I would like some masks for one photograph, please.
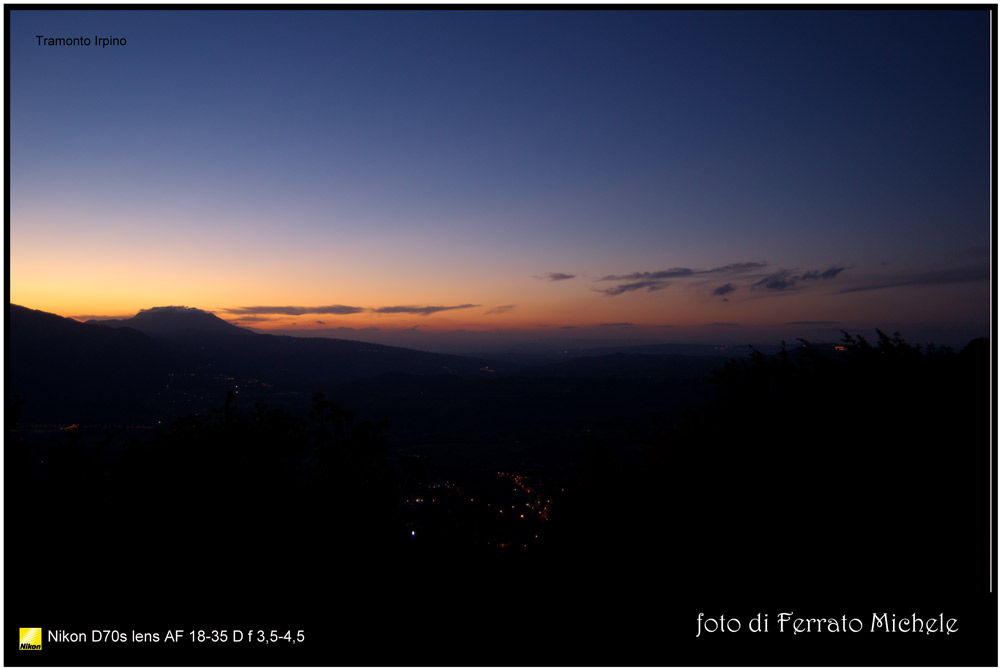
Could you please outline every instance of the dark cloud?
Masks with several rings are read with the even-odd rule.
[[[411,306],[394,306],[371,309],[372,313],[387,314],[395,314],[402,313],[426,316],[443,311],[478,307],[482,305],[470,304],[453,306],[427,306],[423,307]]]
[[[252,306],[221,309],[226,313],[240,316],[239,320],[249,321],[251,316],[259,316],[263,314],[289,315],[322,314],[346,315],[367,312],[383,314],[405,313],[423,315],[428,315],[442,311],[477,307],[482,305],[470,304],[453,306],[394,306],[375,308],[368,308],[339,305],[320,306],[316,307],[290,306]],[[497,309],[513,308],[513,305],[506,305]],[[315,322],[323,324],[321,320]]]
[[[567,329],[577,329],[577,326],[568,325],[567,326],[563,326],[559,329],[569,330]]]
[[[760,262],[743,262],[729,264],[709,269],[695,269],[683,267],[677,267],[664,270],[637,272],[621,275],[605,275],[599,281],[626,281],[630,282],[612,288],[597,291],[609,296],[614,296],[633,291],[645,289],[649,292],[659,290],[669,285],[666,280],[688,279],[694,277],[705,275],[737,275],[766,267],[768,263]],[[735,290],[735,286],[730,283],[716,289],[713,294],[722,295]]]
[[[788,270],[781,270],[765,277],[753,284],[753,287],[762,286],[766,289],[780,291],[794,286],[798,281],[809,280],[831,279],[835,277],[845,270],[845,267],[832,266],[824,271],[814,270],[808,271],[801,274],[793,274]]]
[[[265,316],[251,316],[241,316],[229,322],[243,323],[264,322],[269,322],[275,320]]]
[[[650,292],[662,289],[668,285],[667,280],[689,279],[693,277],[716,275],[738,277],[744,274],[744,280],[755,281],[749,285],[753,288],[759,287],[772,291],[782,291],[793,287],[797,282],[807,280],[833,279],[846,269],[842,266],[832,266],[823,271],[813,270],[802,273],[795,273],[791,270],[780,269],[762,277],[758,271],[768,266],[767,262],[739,262],[706,269],[696,269],[680,267],[650,272],[636,272],[629,274],[603,276],[599,281],[630,281],[617,287],[597,291],[609,296],[615,296],[625,293],[644,289]],[[735,291],[737,287],[732,281],[716,287],[711,295],[724,296]]]
[[[643,281],[627,284],[623,284],[612,288],[596,290],[598,292],[610,296],[614,296],[629,292],[645,289],[649,292],[653,292],[661,289],[670,284],[664,281],[648,280],[650,281]]]
[[[797,280],[809,280],[828,279],[836,277],[840,272],[844,271],[845,267],[834,267],[829,268],[821,273],[817,270],[813,270],[793,278]]]
[[[633,324],[628,322],[617,322],[615,323],[604,323],[600,324],[600,327],[620,327],[629,328],[633,327]]]
[[[840,267],[831,267],[822,273],[820,276],[821,279],[825,279],[834,278],[840,273],[846,269],[842,266]]]
[[[637,272],[625,275],[609,275],[602,277],[600,281],[651,280],[657,280],[677,278],[709,274],[737,274],[766,267],[768,263],[750,262],[734,263],[710,269],[698,270],[687,268],[674,268],[652,272]]]
[[[701,270],[697,272],[700,274],[729,273],[740,273],[760,269],[766,267],[768,263],[754,262],[746,262],[742,263],[734,263],[707,270]]]
[[[261,333],[280,335],[285,335],[302,338],[326,337],[351,339],[356,337],[359,333],[368,334],[380,332],[377,327],[372,326],[365,328],[354,328],[348,327],[326,328],[294,329],[262,329],[249,327],[248,329]],[[242,321],[247,319],[239,319]]]
[[[724,322],[713,322],[707,324],[707,326],[716,327],[727,327],[738,326],[738,323]]]
[[[309,307],[299,306],[253,306],[222,309],[226,313],[239,315],[246,314],[251,315],[270,314],[293,315],[316,314],[328,314],[345,315],[359,313],[367,310],[361,307],[338,305],[330,305],[326,306]]]
[[[316,324],[325,325],[325,322],[320,320],[316,320],[315,322]]]
[[[575,275],[566,273],[558,272],[552,272],[544,275],[535,277],[543,280],[554,281],[560,281],[569,280],[575,278]]]
[[[837,291],[835,294],[842,294],[898,287],[940,285],[989,280],[989,267],[983,266],[919,272],[895,277],[888,277],[876,283],[848,288]]]
[[[502,305],[489,310],[484,315],[496,315],[505,313],[515,308],[516,305]]]
[[[767,276],[753,284],[753,287],[762,286],[769,290],[783,290],[794,285],[796,280],[788,271],[783,270]]]
[[[688,268],[672,268],[672,269],[653,272],[637,272],[626,275],[608,275],[601,278],[600,281],[650,280],[658,280],[695,275],[696,271]]]

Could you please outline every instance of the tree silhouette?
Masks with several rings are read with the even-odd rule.
[[[988,346],[978,339],[958,354],[947,349],[923,348],[878,331],[875,343],[846,333],[839,347],[817,347],[804,342],[770,356],[755,350],[745,359],[732,360],[714,376],[714,396],[649,447],[638,462],[612,465],[603,457],[584,463],[576,479],[608,482],[605,486],[572,485],[554,517],[562,523],[559,536],[576,550],[600,540],[592,533],[601,518],[620,518],[627,531],[614,533],[618,551],[634,556],[657,555],[681,573],[710,575],[713,585],[735,588],[794,583],[832,590],[870,585],[873,565],[881,565],[878,586],[885,589],[986,587],[987,571],[967,568],[976,555],[986,555],[988,436]],[[610,550],[597,547],[592,552],[605,558]]]

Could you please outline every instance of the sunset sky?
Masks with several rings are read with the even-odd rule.
[[[459,11],[9,11],[9,301],[74,318],[129,316],[144,308],[169,305],[199,307],[243,326],[362,339],[391,333],[471,331],[494,340],[577,336],[596,340],[776,343],[779,338],[837,339],[840,332],[900,331],[907,340],[955,345],[989,333],[991,241],[991,14],[987,7],[965,11],[838,10]],[[45,38],[89,37],[91,46],[47,46]],[[95,45],[95,36],[125,38],[125,46]]]

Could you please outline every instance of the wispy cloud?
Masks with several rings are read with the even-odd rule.
[[[818,270],[813,270],[802,274],[797,277],[800,280],[832,279],[836,277],[847,268],[843,266],[832,266],[822,272],[818,272]]]
[[[505,313],[515,308],[516,305],[503,305],[490,309],[484,313],[486,315],[497,315]]]
[[[714,327],[731,327],[738,326],[738,323],[726,322],[713,322],[707,324],[707,326]]]
[[[339,327],[333,328],[286,329],[270,329],[248,328],[259,332],[273,334],[284,334],[301,337],[305,336],[316,337],[351,338],[359,333],[373,333],[380,332],[379,328],[372,326],[364,328]]]
[[[726,274],[738,274],[761,269],[767,266],[767,262],[745,262],[741,263],[734,263],[707,270],[698,271],[699,274],[715,274],[719,273]]]
[[[610,296],[614,296],[629,292],[637,291],[645,289],[648,292],[653,292],[661,289],[670,284],[665,281],[650,280],[646,281],[642,281],[626,284],[622,284],[613,288],[603,289],[594,289],[598,292]]]
[[[672,279],[699,275],[722,274],[737,274],[760,269],[767,266],[767,263],[755,262],[745,262],[741,263],[733,263],[709,269],[694,269],[681,267],[649,272],[636,272],[625,275],[606,275],[599,280],[603,281],[655,280]]]
[[[551,272],[543,275],[537,275],[534,277],[542,280],[555,281],[563,281],[573,279],[577,275],[559,272]]]
[[[444,311],[477,307],[482,305],[474,304],[465,304],[452,306],[390,306],[373,308],[341,305],[315,306],[249,306],[226,308],[219,311],[232,316],[237,316],[240,321],[270,320],[261,316],[274,315],[296,316],[308,314],[350,315],[361,313],[394,314],[413,314],[425,316]],[[504,305],[491,311],[495,313],[501,313],[514,307],[514,305]],[[315,322],[325,324],[320,321]]]
[[[475,304],[465,304],[454,306],[395,306],[383,307],[371,309],[372,313],[385,314],[397,314],[402,313],[426,316],[443,311],[471,308],[482,306]]]
[[[275,320],[266,316],[249,315],[245,315],[231,320],[230,322],[239,323],[252,323],[269,322]]]
[[[675,281],[688,281],[704,276],[730,276],[735,278],[750,272],[755,272],[768,266],[766,262],[739,262],[706,269],[696,269],[685,267],[677,267],[654,271],[643,271],[626,274],[611,274],[603,276],[599,281],[624,281],[629,282],[607,289],[595,289],[608,297],[644,289],[648,292],[661,290]],[[712,295],[724,295],[735,290],[736,286],[730,282],[715,289]]]
[[[752,285],[753,288],[762,287],[768,290],[779,291],[793,287],[800,281],[831,279],[836,277],[846,269],[842,266],[832,266],[822,272],[818,270],[813,270],[798,274],[783,269],[764,277]]]
[[[628,322],[616,322],[614,323],[604,323],[600,324],[600,327],[605,328],[619,327],[624,328],[630,328],[634,327],[632,323]]]
[[[658,280],[688,276],[694,275],[696,271],[688,268],[671,268],[673,269],[650,272],[636,272],[626,275],[608,275],[601,278],[600,281],[646,280]]]
[[[361,307],[338,305],[329,305],[327,306],[254,306],[227,308],[220,310],[230,314],[245,315],[277,314],[286,315],[325,314],[346,315],[359,313],[367,310]]]
[[[924,271],[884,278],[868,284],[845,288],[836,292],[835,294],[843,294],[908,286],[927,286],[980,281],[988,280],[989,276],[988,268],[984,266],[971,267]]]
[[[785,270],[781,271],[771,274],[752,284],[752,287],[762,287],[771,290],[780,291],[795,285],[795,280],[791,275],[791,273]]]

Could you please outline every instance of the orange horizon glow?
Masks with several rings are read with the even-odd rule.
[[[569,328],[637,337],[770,339],[880,329],[932,339],[946,332],[990,333],[990,171],[983,145],[990,137],[988,13],[908,14],[918,31],[899,30],[894,18],[880,15],[816,28],[807,59],[797,32],[760,15],[764,51],[721,36],[745,30],[727,18],[690,45],[681,44],[708,26],[695,15],[624,13],[523,17],[502,28],[463,14],[408,15],[397,24],[379,13],[245,15],[197,16],[219,27],[216,40],[204,43],[207,67],[193,66],[189,45],[173,37],[192,17],[169,11],[153,23],[129,13],[98,15],[21,11],[11,15],[12,41],[9,202],[9,298],[13,303],[69,317],[129,317],[155,306],[189,306],[262,331],[351,329],[547,333]],[[151,40],[122,52],[41,50],[33,37],[42,25],[108,20]],[[888,88],[877,56],[889,45],[913,67],[894,69],[899,85]],[[558,51],[535,31],[565,24]],[[275,38],[271,50],[244,38],[246,29]],[[428,25],[439,26],[440,49],[425,49]],[[921,30],[935,35],[947,23],[949,39],[928,44]],[[800,81],[817,74],[821,82],[802,97]],[[843,114],[846,97],[864,103]],[[123,67],[109,80],[109,57]],[[816,74],[812,61],[837,64]],[[492,43],[514,35],[502,53]],[[185,81],[184,96],[166,82]]]
[[[445,332],[515,332],[547,334],[566,329],[640,332],[648,337],[713,336],[724,328],[752,331],[780,328],[792,322],[828,323],[850,328],[873,328],[909,330],[905,320],[923,305],[934,303],[934,312],[924,314],[924,323],[945,325],[979,309],[979,304],[988,300],[988,287],[969,283],[960,293],[955,286],[924,286],[920,290],[904,287],[839,295],[828,290],[818,295],[814,290],[791,291],[775,295],[743,288],[730,302],[708,296],[701,286],[654,292],[634,292],[611,297],[596,292],[606,284],[583,277],[555,284],[524,276],[506,282],[415,287],[380,295],[371,290],[358,290],[333,301],[321,290],[299,290],[286,284],[284,300],[277,286],[245,284],[237,289],[203,280],[200,285],[159,282],[145,295],[143,281],[102,283],[89,276],[87,281],[23,281],[24,271],[11,277],[10,302],[81,321],[130,318],[141,310],[159,306],[184,306],[202,309],[234,324],[262,331],[322,331],[343,328],[358,330]],[[429,313],[377,313],[382,308],[460,307]],[[322,313],[323,306],[352,306],[358,313]],[[268,305],[289,305],[270,309],[302,309],[302,314],[268,313]],[[259,313],[242,314],[231,311],[261,305]],[[419,300],[414,297],[438,294],[439,300]],[[103,287],[106,296],[95,299]]]

